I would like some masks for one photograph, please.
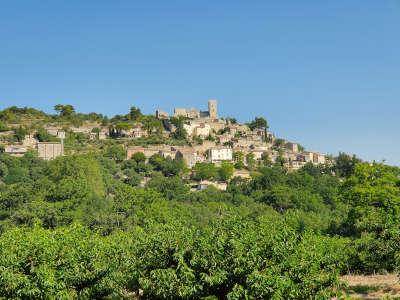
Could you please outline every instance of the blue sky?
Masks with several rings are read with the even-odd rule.
[[[95,111],[107,114],[126,113],[131,105],[140,106],[144,112],[150,113],[159,108],[171,112],[175,106],[206,108],[208,98],[218,98],[220,115],[233,116],[244,122],[256,116],[265,116],[269,121],[271,130],[279,136],[299,142],[309,149],[335,154],[339,151],[354,153],[367,160],[379,160],[386,159],[388,163],[400,165],[400,140],[399,136],[400,96],[400,0],[274,1],[108,1],[71,0],[65,1],[0,0],[0,110],[11,105],[36,107],[49,112],[56,103],[71,103],[81,112]]]

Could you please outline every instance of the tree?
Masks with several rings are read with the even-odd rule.
[[[230,163],[225,161],[223,162],[222,162],[220,167],[218,170],[219,179],[222,181],[227,182],[233,176],[234,170],[234,166]]]
[[[47,130],[43,128],[39,128],[34,135],[35,138],[40,142],[48,142],[57,140],[54,136],[50,135]]]
[[[180,140],[185,140],[187,137],[187,132],[184,127],[184,122],[185,118],[181,117],[172,117],[171,116],[170,121],[175,127],[175,131],[170,135],[175,139]]]
[[[258,129],[262,130],[264,131],[263,136],[264,134],[264,140],[267,141],[267,131],[269,127],[266,119],[262,117],[255,117],[255,119],[250,123],[248,125],[251,130]]]
[[[268,128],[268,123],[266,119],[262,117],[255,117],[255,119],[250,123],[249,124],[249,128],[252,130],[256,129],[260,129],[267,130]]]
[[[26,128],[19,126],[21,127],[19,127],[15,129],[14,130],[14,135],[18,142],[22,142],[25,137],[28,133],[28,130]]]
[[[176,127],[176,129],[171,135],[174,139],[181,140],[186,140],[187,136],[187,132],[184,128],[183,125],[179,125],[181,126]]]
[[[139,120],[143,125],[143,127],[147,132],[149,134],[153,133],[155,131],[159,133],[161,133],[163,128],[163,126],[160,120],[153,116],[142,116]]]
[[[246,162],[247,166],[250,170],[254,169],[255,165],[256,165],[256,161],[255,158],[254,153],[248,153],[246,156]]]
[[[75,114],[75,110],[73,106],[71,105],[66,105],[58,104],[54,106],[54,110],[58,112],[60,116],[65,117],[69,117]]]
[[[163,194],[167,199],[172,200],[172,199],[183,200],[189,191],[189,188],[185,184],[180,177],[176,176],[171,177],[157,176],[149,181],[146,187],[151,188]]]
[[[334,161],[333,170],[338,176],[344,177],[348,177],[352,175],[354,171],[354,169],[357,163],[361,162],[362,161],[355,156],[355,155],[351,156],[342,152],[340,152],[338,156]]]
[[[133,169],[125,169],[124,172],[125,177],[124,182],[132,186],[139,186],[143,178],[144,177],[139,174]]]
[[[45,230],[36,225],[33,229],[23,228],[15,228],[0,237],[0,245],[2,250],[0,254],[0,269],[2,269],[2,283],[0,287],[0,297],[10,299],[21,298],[25,299],[58,298],[99,298],[111,294],[114,290],[119,288],[116,273],[120,265],[118,261],[119,253],[117,240],[102,237],[79,225],[75,225],[70,227],[53,230]]]
[[[120,145],[112,145],[108,147],[107,147],[105,151],[104,156],[114,160],[118,162],[120,162],[124,160],[126,156],[126,152],[124,148]]]
[[[235,161],[235,168],[238,169],[243,169],[245,167],[244,162],[244,156],[243,152],[239,151],[235,151],[233,155],[234,163]]]
[[[269,156],[268,152],[263,152],[261,156],[261,160],[263,165],[266,166],[271,166],[272,164],[272,162]]]
[[[93,128],[92,128],[91,132],[95,134],[96,134],[96,139],[99,139],[101,130],[99,127],[95,127]]]
[[[135,161],[137,163],[145,162],[146,160],[146,158],[143,152],[138,152],[134,153],[131,157],[131,160]]]
[[[4,132],[9,130],[9,129],[6,125],[6,124],[0,121],[0,132]]]
[[[205,180],[212,180],[216,178],[217,174],[217,170],[214,164],[210,163],[202,162],[204,163],[196,163],[196,164],[193,168],[193,176],[192,174],[193,179],[200,181]]]
[[[163,157],[159,154],[155,154],[149,158],[149,163],[153,166],[156,171],[160,171],[161,172],[166,176],[176,176],[181,174],[186,168],[185,162],[180,158],[172,159],[169,157],[165,158]]]
[[[133,121],[137,121],[142,115],[142,114],[140,109],[134,106],[133,105],[130,109],[129,115],[129,119]]]

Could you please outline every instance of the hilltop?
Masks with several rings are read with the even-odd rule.
[[[142,152],[148,159],[152,155],[157,153],[164,157],[182,157],[190,169],[197,163],[209,162],[219,164],[224,161],[234,163],[237,170],[251,170],[257,165],[279,164],[290,170],[295,170],[299,169],[309,162],[316,164],[325,164],[328,158],[317,152],[305,150],[300,144],[276,137],[269,129],[268,121],[262,117],[258,117],[246,124],[239,124],[235,118],[229,117],[218,117],[217,100],[209,100],[207,112],[194,108],[188,109],[176,108],[172,117],[160,110],[156,110],[155,115],[144,115],[138,107],[132,107],[126,115],[116,115],[110,118],[96,112],[85,114],[76,112],[72,105],[55,105],[55,114],[47,114],[33,108],[25,108],[11,107],[0,112],[0,142],[5,152],[11,155],[22,155],[30,150],[37,151],[39,156],[45,159],[51,159],[63,154],[82,153],[98,150],[110,145],[121,145],[126,153],[126,158],[130,158],[135,152]],[[60,141],[58,137],[58,132],[65,132],[65,150],[61,148]],[[48,143],[44,151],[42,143]]]

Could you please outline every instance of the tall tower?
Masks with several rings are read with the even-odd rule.
[[[217,100],[210,100],[208,101],[208,105],[209,117],[212,119],[216,119],[218,118],[217,109]]]

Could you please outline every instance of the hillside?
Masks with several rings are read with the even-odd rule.
[[[258,117],[246,124],[239,124],[235,119],[218,117],[216,102],[210,102],[208,111],[177,109],[172,117],[159,111],[154,115],[144,115],[134,106],[127,114],[109,118],[98,114],[80,114],[70,105],[56,105],[56,114],[50,115],[31,108],[10,108],[0,112],[1,141],[4,146],[0,154],[0,285],[0,299],[34,299],[47,298],[90,299],[333,299],[345,299],[346,294],[363,297],[362,292],[385,294],[385,283],[376,287],[351,282],[346,288],[347,275],[393,274],[392,295],[397,291],[396,278],[400,265],[400,169],[380,163],[369,163],[343,153],[334,158],[306,150],[301,145],[275,137],[263,117]],[[60,132],[67,134],[61,144]]]

